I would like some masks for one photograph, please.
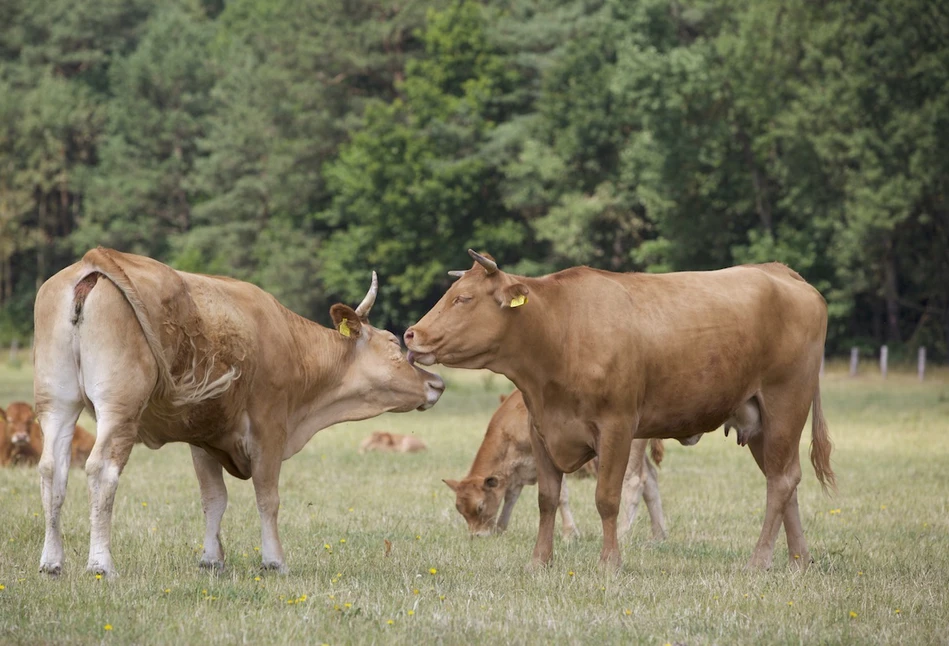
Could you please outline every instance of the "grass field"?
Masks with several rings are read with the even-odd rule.
[[[450,387],[435,409],[339,426],[320,433],[282,469],[280,530],[291,573],[284,576],[258,571],[259,524],[251,485],[226,476],[231,498],[223,530],[228,567],[217,575],[197,568],[204,522],[187,446],[173,444],[155,452],[136,446],[118,488],[112,549],[121,577],[101,582],[85,573],[89,525],[84,473],[73,470],[64,511],[66,571],[58,580],[37,574],[44,529],[36,470],[0,470],[0,643],[320,644],[597,643],[688,644],[878,643],[949,644],[949,372],[931,371],[924,385],[908,374],[849,379],[831,368],[822,386],[841,494],[825,497],[807,461],[799,496],[805,532],[816,563],[803,575],[789,572],[782,531],[772,572],[744,570],[758,535],[764,508],[765,484],[748,451],[717,431],[690,449],[669,442],[659,481],[670,534],[664,543],[651,543],[644,508],[625,547],[623,571],[609,575],[596,568],[601,539],[591,480],[571,480],[571,501],[583,538],[570,544],[557,539],[552,567],[539,573],[524,572],[537,529],[536,487],[526,490],[506,535],[470,541],[450,491],[440,480],[466,473],[500,393],[510,389],[505,379],[488,374],[443,370]],[[374,429],[415,433],[429,444],[429,451],[414,455],[356,454],[360,439]],[[30,367],[0,367],[0,405],[32,395]],[[810,429],[800,450],[805,458]]]

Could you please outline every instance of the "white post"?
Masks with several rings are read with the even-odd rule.
[[[16,364],[17,355],[18,347],[18,339],[14,338],[12,341],[9,353],[9,364],[14,365]]]
[[[880,367],[882,376],[884,379],[887,377],[888,359],[888,347],[885,345],[881,346],[880,353]]]
[[[926,354],[926,348],[921,346],[918,350],[918,378],[920,382],[924,381],[925,374]]]
[[[855,377],[857,373],[859,354],[858,348],[852,346],[850,357],[850,366],[849,373],[850,377]]]

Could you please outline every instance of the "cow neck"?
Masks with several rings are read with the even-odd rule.
[[[299,319],[305,324],[295,326],[294,335],[296,350],[300,359],[300,377],[302,381],[302,387],[296,391],[301,395],[297,405],[308,406],[316,403],[325,404],[327,399],[332,398],[345,377],[353,350],[354,343],[334,330],[305,319]]]
[[[553,305],[559,301],[557,297],[558,285],[542,278],[536,279],[517,277],[529,290],[528,304],[515,314],[518,318],[516,325],[511,325],[495,356],[485,367],[494,372],[505,375],[522,391],[530,392],[552,380],[558,380],[563,369],[561,358],[564,343],[563,332],[555,323],[561,318]]]

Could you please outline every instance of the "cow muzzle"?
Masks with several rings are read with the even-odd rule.
[[[426,387],[426,402],[416,409],[422,411],[427,410],[436,404],[445,389],[445,384],[442,378],[435,374],[428,372],[416,367],[416,369],[425,375],[426,379],[425,385]]]
[[[436,362],[436,358],[433,352],[425,350],[414,327],[410,327],[404,334],[404,339],[408,352],[407,357],[410,363],[429,366]]]
[[[25,432],[14,432],[11,437],[11,443],[15,446],[24,445],[29,444],[29,433]]]

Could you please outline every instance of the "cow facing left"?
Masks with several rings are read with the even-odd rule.
[[[294,314],[261,289],[238,280],[180,272],[149,258],[98,248],[49,279],[38,292],[35,305],[34,388],[36,409],[45,440],[39,467],[47,530],[39,570],[54,575],[62,572],[64,552],[60,521],[69,464],[69,439],[84,405],[97,418],[97,440],[86,464],[92,523],[87,570],[108,576],[115,573],[110,544],[112,512],[118,480],[137,439],[153,450],[171,441],[190,444],[206,522],[201,566],[221,567],[225,559],[219,531],[228,499],[222,471],[253,481],[261,524],[261,556],[264,569],[287,570],[277,527],[280,463],[300,451],[316,432],[339,422],[364,419],[384,413],[424,410],[434,405],[445,388],[442,379],[408,363],[394,334],[371,326],[367,318],[379,288],[374,271],[368,294],[356,309],[338,303],[329,310],[335,329],[329,329]]]

